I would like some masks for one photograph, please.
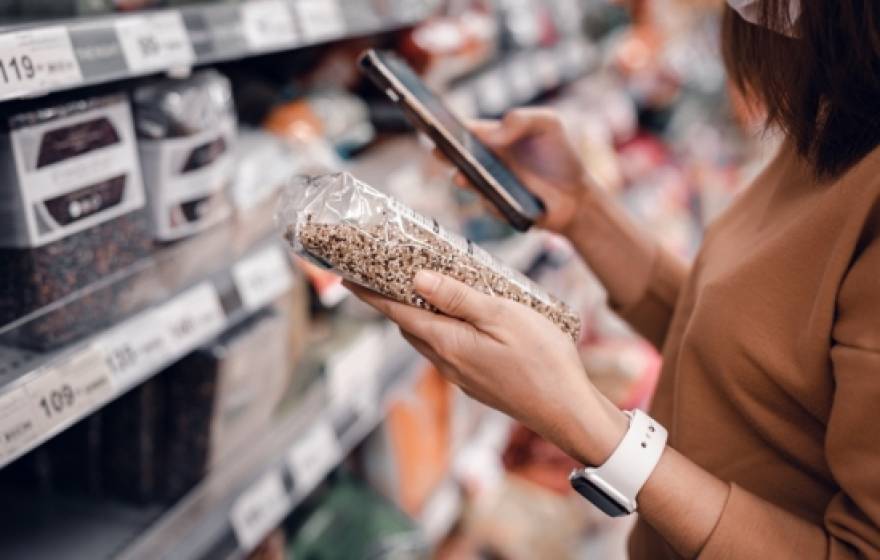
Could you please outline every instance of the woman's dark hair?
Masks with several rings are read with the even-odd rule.
[[[819,179],[833,179],[857,163],[880,143],[880,3],[876,0],[800,0],[801,16],[792,23],[789,8],[790,0],[761,0],[759,26],[748,23],[729,7],[725,9],[722,38],[724,60],[734,84],[748,97],[752,97],[762,104],[767,114],[767,124],[780,127],[793,141],[798,151],[812,166]],[[791,37],[770,30],[791,28]]]

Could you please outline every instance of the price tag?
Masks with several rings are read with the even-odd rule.
[[[164,69],[177,66],[188,66],[195,62],[195,55],[180,12],[173,11],[150,15],[121,17],[116,23],[116,32],[129,69],[135,72],[145,72]]]
[[[0,395],[0,464],[4,464],[13,458],[19,452],[27,449],[36,441],[40,434],[40,417],[36,415],[37,410],[31,407],[31,400],[23,387]]]
[[[304,495],[312,491],[340,461],[342,453],[334,431],[330,423],[324,420],[319,420],[316,424],[312,425],[304,435],[292,446],[287,455],[287,462],[293,476],[297,494]]]
[[[335,408],[352,407],[362,411],[368,411],[378,407],[379,372],[385,356],[383,331],[381,327],[370,327],[359,336],[349,348],[338,353],[329,359],[326,367],[328,388],[331,404]]]
[[[182,356],[221,332],[225,324],[225,317],[219,297],[213,286],[207,282],[197,286],[178,296],[160,309],[157,315],[157,324],[166,337],[166,344],[172,357]]]
[[[68,86],[82,82],[82,75],[66,28],[58,26],[0,34],[0,100],[38,92],[50,90],[55,87]]]
[[[98,343],[104,354],[105,363],[110,370],[112,379],[117,390],[124,390],[142,380],[172,358],[169,345],[169,338],[161,327],[161,322],[158,318],[159,312],[150,311],[123,323],[102,336]]]
[[[242,20],[245,37],[251,49],[259,51],[289,46],[298,39],[292,15],[286,2],[282,0],[259,0],[247,3],[242,6]]]
[[[288,260],[281,247],[274,245],[243,260],[235,265],[232,270],[232,275],[242,300],[244,307],[249,310],[256,310],[270,303],[290,289],[293,279]]]
[[[298,0],[295,4],[301,30],[304,37],[309,41],[327,40],[344,36],[346,31],[342,13],[337,0]]]
[[[94,346],[89,346],[57,366],[46,367],[38,372],[35,379],[26,385],[25,389],[31,401],[31,407],[36,410],[41,426],[41,435],[70,420],[77,418],[108,399],[114,392],[109,369],[105,363],[103,354]]]
[[[240,545],[245,550],[251,550],[258,545],[264,536],[278,525],[286,515],[290,505],[290,500],[285,491],[280,472],[273,471],[261,479],[237,499],[230,512],[230,520]]]

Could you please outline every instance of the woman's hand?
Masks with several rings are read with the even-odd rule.
[[[525,108],[511,111],[500,121],[477,121],[471,124],[471,130],[481,141],[494,151],[507,166],[513,171],[526,187],[543,201],[547,212],[537,224],[543,228],[564,234],[569,230],[584,199],[593,187],[579,156],[569,140],[559,115],[553,110],[537,108]],[[464,175],[458,172],[454,181],[461,186],[470,186]]]
[[[415,290],[444,314],[436,314],[392,301],[368,290],[348,284],[356,295],[398,324],[403,334],[416,349],[436,365],[440,372],[474,398],[513,417],[556,444],[574,458],[586,464],[600,465],[619,443],[628,425],[626,417],[590,384],[583,370],[575,347],[569,337],[543,316],[523,305],[480,293],[455,280],[431,272],[420,272],[415,279]]]

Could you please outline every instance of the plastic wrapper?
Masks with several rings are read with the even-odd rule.
[[[484,293],[503,297],[527,305],[545,316],[575,340],[579,338],[580,320],[563,302],[548,294],[528,278],[505,265],[471,242],[447,231],[434,221],[418,214],[345,172],[313,178],[297,178],[286,189],[278,211],[278,222],[293,249],[314,261],[338,272],[351,281],[407,304],[433,310],[431,306],[413,290],[413,278],[419,270],[431,270],[454,278]]]

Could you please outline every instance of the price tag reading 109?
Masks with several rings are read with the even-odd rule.
[[[0,99],[50,90],[54,87],[72,85],[82,81],[82,75],[68,34],[65,28],[59,26],[8,33],[0,35]]]

